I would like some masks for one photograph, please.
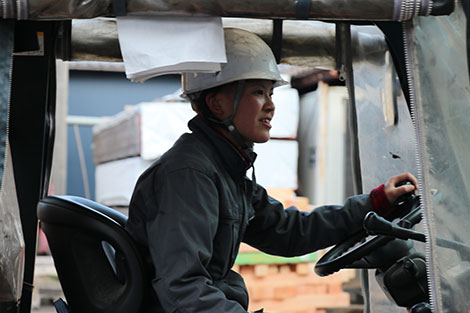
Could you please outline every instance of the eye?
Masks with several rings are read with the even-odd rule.
[[[258,95],[264,95],[264,91],[261,89],[257,89],[256,91],[255,89],[255,94]]]

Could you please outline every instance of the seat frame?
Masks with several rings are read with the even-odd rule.
[[[148,285],[146,267],[137,244],[124,228],[128,218],[117,211],[88,199],[75,196],[49,196],[40,200],[37,207],[38,217],[49,244],[53,259],[64,294],[72,313],[127,313],[138,312],[141,308]]]

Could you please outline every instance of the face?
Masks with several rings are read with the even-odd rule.
[[[233,122],[238,131],[247,144],[258,143],[267,142],[270,138],[271,121],[274,114],[275,106],[272,100],[273,86],[273,82],[269,80],[247,80],[245,84]],[[221,120],[229,117],[232,113],[237,86],[236,83],[223,88],[217,93],[212,95],[213,98],[207,102],[209,106],[216,116]]]

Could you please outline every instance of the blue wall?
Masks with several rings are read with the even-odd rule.
[[[175,92],[181,85],[179,75],[172,75],[153,78],[143,83],[133,83],[125,77],[125,73],[117,72],[77,71],[70,71],[68,115],[93,116],[112,116],[123,110],[126,105],[133,105],[142,102],[150,101]],[[72,126],[68,126],[67,151],[67,194],[85,197],[85,190],[80,165],[77,143]],[[80,126],[79,131],[85,158],[91,199],[95,200],[95,168],[92,155],[92,127]]]

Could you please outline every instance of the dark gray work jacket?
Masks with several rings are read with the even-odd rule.
[[[138,181],[130,204],[127,228],[130,233],[143,247],[154,272],[152,284],[158,300],[145,312],[198,312],[217,313],[246,312],[248,305],[248,295],[242,277],[232,270],[241,240],[266,253],[283,256],[300,256],[337,243],[361,227],[363,218],[372,207],[368,195],[355,196],[347,200],[344,206],[325,206],[317,208],[310,213],[301,212],[293,207],[284,209],[280,202],[268,196],[264,188],[254,184],[246,176],[246,171],[251,165],[235,147],[197,117],[189,122],[190,133],[182,135],[172,148],[142,174]]]

